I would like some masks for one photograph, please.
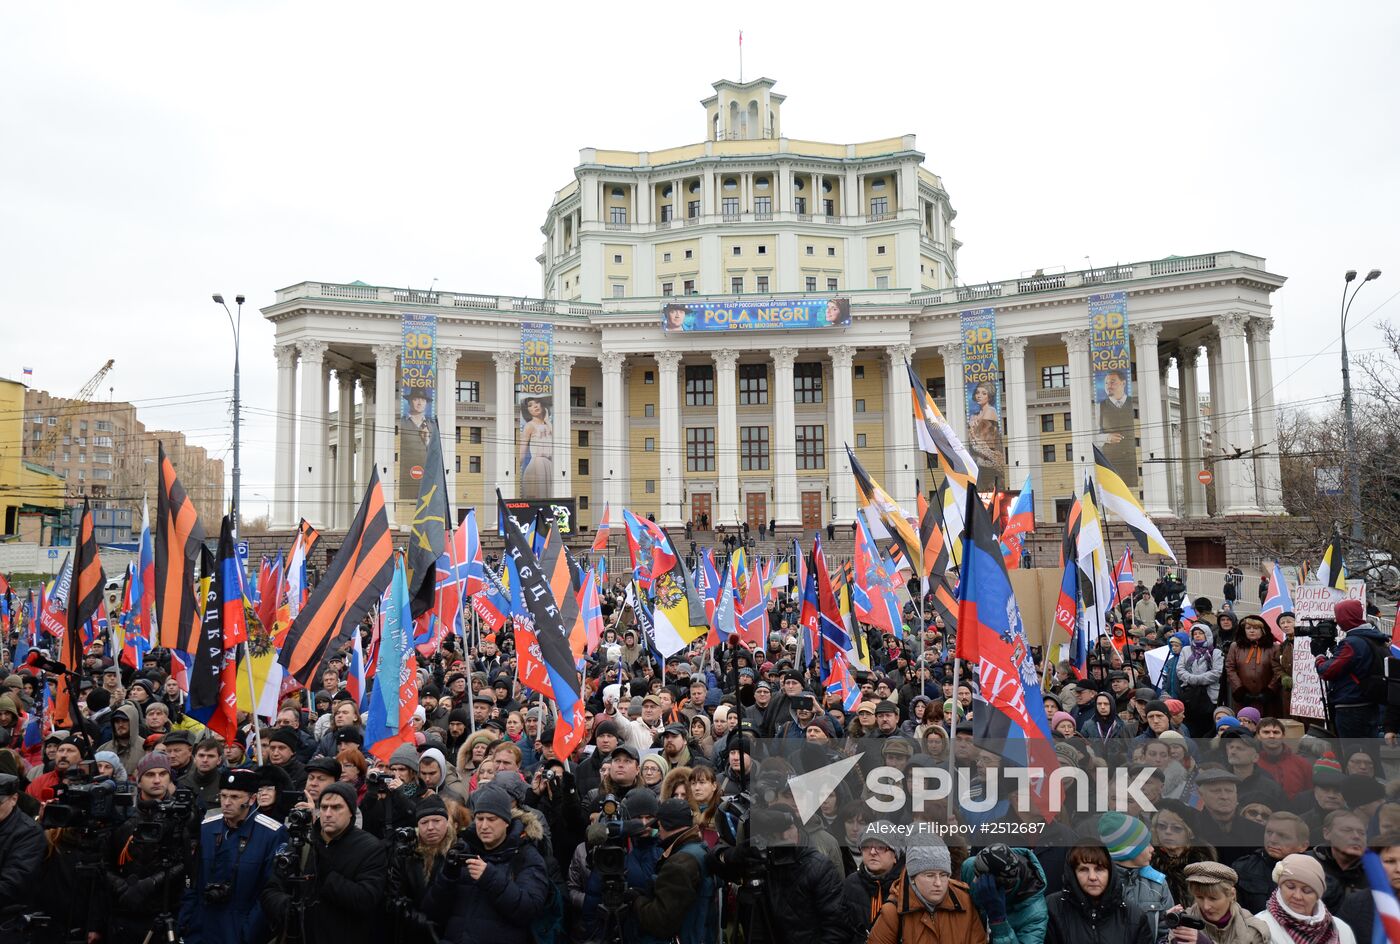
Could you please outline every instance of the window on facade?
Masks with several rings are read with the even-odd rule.
[[[807,202],[805,197],[794,197],[794,209],[797,214],[806,214],[807,210]]]
[[[672,261],[672,256],[671,252],[663,252],[663,262],[668,263]]]
[[[854,407],[853,412],[858,413],[866,413],[866,401],[863,399],[856,399],[854,402]]]
[[[689,201],[687,204],[687,217],[691,219],[697,219],[700,214],[700,201]]]
[[[462,441],[462,427],[459,426],[454,428],[454,442],[459,445]]]
[[[1072,443],[1066,443],[1064,446],[1064,457],[1066,462],[1073,462],[1073,448]]]
[[[766,255],[766,244],[760,244],[757,248],[757,255]]]
[[[468,458],[468,470],[469,474],[481,474],[481,457],[477,456],[472,456]]]
[[[738,401],[740,405],[761,405],[768,403],[768,377],[766,364],[740,364],[738,368]]]
[[[651,403],[646,403],[643,407],[644,412],[643,413],[644,417],[650,418],[655,416],[655,404]]]
[[[882,244],[877,246],[877,255],[886,255],[886,246]]]
[[[817,289],[817,278],[814,276],[809,276],[805,278],[805,291],[810,292],[815,292]]]
[[[853,368],[853,375],[855,379],[863,379],[865,376],[865,366],[857,364]]]
[[[826,248],[828,257],[834,257],[836,254],[836,250],[834,246],[830,246]]]
[[[645,492],[648,494],[652,494],[656,492],[655,480],[649,479],[645,481]]]
[[[826,286],[828,291],[834,291],[838,290],[838,282],[837,278],[832,277],[827,279],[827,284]]]
[[[614,264],[620,264],[623,262],[623,258],[621,254],[614,254],[613,258]]]
[[[823,201],[824,215],[829,218],[834,216],[834,201],[830,199],[824,199]]]
[[[95,422],[95,431],[100,432],[110,432],[112,429],[112,423],[109,421],[99,420]]]
[[[686,427],[686,453],[687,471],[694,472],[715,471],[715,429],[711,427]]]
[[[1041,371],[1041,389],[1055,389],[1066,388],[1068,384],[1068,365],[1056,365],[1054,366],[1042,366]]]
[[[1063,429],[1066,431],[1072,431],[1072,414],[1068,412],[1062,413]]]
[[[685,280],[683,284],[684,295],[693,295],[697,294],[694,280]]]
[[[796,437],[795,442],[798,470],[816,470],[825,468],[824,425],[798,425],[795,431]]]
[[[673,296],[673,282],[662,282],[662,296]]]
[[[625,297],[625,286],[622,284],[612,284],[612,297],[617,298],[621,298]]]
[[[702,365],[685,365],[685,406],[713,406],[715,401],[715,392],[714,369],[712,365]]]
[[[613,224],[620,224],[625,225],[627,221],[627,212],[625,208],[621,207],[612,207],[610,210],[610,217],[609,222]]]
[[[1054,414],[1045,414],[1041,416],[1041,428],[1042,432],[1051,432],[1055,431]]]
[[[870,215],[873,217],[878,217],[886,215],[888,211],[888,198],[884,197],[871,198],[870,207]]]
[[[684,252],[684,258],[689,259],[693,258],[693,249],[686,249]]]
[[[925,384],[930,396],[937,400],[943,400],[946,396],[946,378],[942,377],[936,377],[934,378],[927,378]]]
[[[856,448],[866,448],[868,441],[867,433],[856,433]],[[930,458],[934,458],[931,455]]]
[[[741,470],[746,471],[768,470],[769,466],[769,441],[770,429],[766,426],[742,426],[740,430],[740,448]]]
[[[589,499],[587,495],[580,495],[578,498],[578,506],[580,510],[588,510],[589,506]]]
[[[586,392],[586,388],[582,386],[570,386],[569,391],[570,403],[571,407],[578,408],[587,408]]]
[[[467,441],[473,445],[481,445],[481,426],[467,426]]]
[[[668,222],[672,220],[673,216],[673,209],[671,205],[668,204],[661,206],[661,222]]]
[[[737,219],[739,215],[739,201],[737,197],[726,197],[722,199],[722,213],[725,218],[730,219]]]
[[[461,467],[461,456],[454,456],[454,471],[460,474],[462,470]]]
[[[651,385],[655,383],[655,373],[651,370],[645,370],[643,373],[643,381],[644,385]]]
[[[810,245],[805,246],[805,253],[808,257],[814,255],[814,246]]]
[[[579,447],[588,447],[590,443],[589,438],[589,431],[585,430],[579,430],[577,436],[577,442]]]
[[[743,294],[744,290],[744,281],[742,277],[736,277],[731,277],[731,294]]]
[[[811,362],[794,364],[794,384],[795,402],[800,403],[823,403],[822,366],[819,362]]]
[[[456,390],[457,402],[462,403],[480,403],[480,382],[472,380],[458,380],[456,383]]]
[[[731,247],[731,254],[734,256],[740,256],[742,251],[740,245],[735,245]]]
[[[875,288],[878,290],[889,289],[889,277],[886,275],[880,275],[876,277],[875,284]]]
[[[755,197],[754,204],[755,213],[760,217],[766,217],[771,216],[771,197]]]
[[[1044,445],[1042,448],[1042,461],[1045,463],[1055,463],[1057,455],[1055,445]]]
[[[766,293],[769,289],[769,280],[768,276],[756,276],[756,292],[761,293]]]
[[[644,452],[651,452],[655,451],[655,439],[652,437],[646,437],[644,440]]]
[[[589,460],[585,458],[581,458],[577,460],[578,468],[577,474],[580,476],[589,476]]]

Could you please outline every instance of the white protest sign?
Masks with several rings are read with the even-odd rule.
[[[1165,664],[1170,652],[1170,646],[1166,645],[1144,652],[1144,657],[1149,676],[1154,686],[1162,689],[1162,675]]]
[[[1298,620],[1319,619],[1333,619],[1333,606],[1344,599],[1355,599],[1366,605],[1366,585],[1364,581],[1349,581],[1345,593],[1323,585],[1293,585],[1292,592],[1294,611]]]
[[[1322,684],[1316,669],[1310,638],[1295,635],[1292,672],[1293,686],[1291,692],[1290,713],[1293,717],[1326,720]]]

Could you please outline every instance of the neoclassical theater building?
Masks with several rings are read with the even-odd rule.
[[[405,438],[405,319],[435,316],[433,400],[454,506],[480,508],[483,525],[495,523],[495,495],[575,499],[579,527],[594,527],[606,503],[654,515],[663,525],[768,523],[795,530],[849,522],[857,506],[845,445],[893,496],[909,503],[939,482],[914,440],[908,362],[955,427],[978,441],[995,485],[1012,491],[1033,483],[1038,521],[1056,521],[1102,444],[1155,517],[1281,515],[1270,342],[1272,293],[1284,283],[1257,255],[1219,250],[1080,271],[1051,271],[971,285],[958,278],[956,216],[949,194],[909,135],[848,145],[788,136],[772,79],[714,83],[700,142],[645,153],[587,148],[543,214],[539,297],[308,281],[282,288],[263,313],[275,326],[278,369],[274,529],[290,528],[301,516],[326,529],[346,528],[374,466],[404,527],[416,493],[399,460]],[[1125,326],[1117,388],[1099,372],[1090,312],[1093,297],[1118,298]],[[970,395],[964,313],[981,310],[995,327],[990,351],[996,383]],[[1105,389],[1120,420],[1111,435]]]

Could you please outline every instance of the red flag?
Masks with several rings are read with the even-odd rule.
[[[591,550],[595,552],[606,552],[607,548],[611,524],[610,519],[610,507],[605,501],[605,507],[601,520],[598,524]]]

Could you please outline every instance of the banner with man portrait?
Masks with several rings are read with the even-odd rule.
[[[979,471],[977,485],[978,491],[988,491],[1005,484],[1004,453],[1000,407],[999,359],[996,338],[995,310],[991,308],[961,311],[960,320],[964,343],[963,362],[963,381],[967,421],[967,439],[965,444],[976,462]]]
[[[402,317],[402,333],[403,343],[400,361],[399,476],[399,498],[413,500],[417,494],[417,483],[422,477],[429,444],[433,435],[437,384],[435,355],[437,315],[405,312]]]
[[[518,447],[519,474],[520,480],[517,497],[524,499],[543,499],[552,495],[554,478],[553,377],[552,353],[553,325],[548,323],[524,322],[521,327],[521,350],[519,379],[516,386],[517,411],[519,420]]]
[[[1120,291],[1089,296],[1090,353],[1095,409],[1095,425],[1094,440],[1127,486],[1138,489],[1139,480],[1136,443],[1137,435],[1136,405],[1133,387],[1125,292]]]

